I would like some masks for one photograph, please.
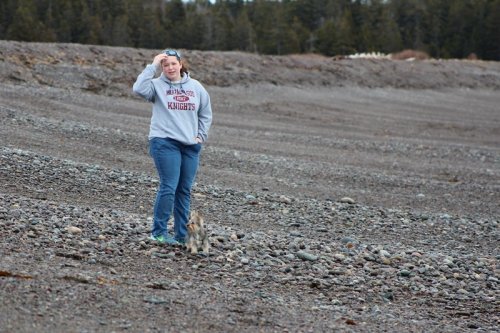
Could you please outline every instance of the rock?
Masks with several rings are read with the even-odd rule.
[[[149,303],[158,304],[168,304],[171,302],[168,300],[164,299],[148,298],[149,299],[145,299],[144,301]]]
[[[500,281],[496,278],[492,276],[489,276],[487,280],[487,281],[491,281],[497,283],[499,283]]]
[[[356,239],[349,237],[343,237],[345,238],[341,238],[340,241],[342,243],[359,243]]]
[[[345,259],[345,255],[341,253],[336,253],[335,255],[334,253],[334,258],[338,260],[342,260],[341,261]]]
[[[391,263],[391,261],[387,258],[384,256],[380,256],[380,259],[384,265],[390,265]]]
[[[389,300],[393,300],[394,298],[394,293],[392,292],[389,292],[385,293],[382,297]]]
[[[286,197],[282,195],[283,196],[280,196],[277,200],[282,203],[289,204],[293,203],[292,202],[292,200],[291,199]]]
[[[343,203],[354,204],[355,202],[352,198],[348,197],[344,197],[340,199],[340,202]]]
[[[443,260],[443,263],[449,267],[454,267],[455,265],[453,261],[448,259],[444,259],[446,260]]]
[[[391,256],[391,254],[387,251],[382,249],[381,251],[380,249],[380,253],[379,251],[380,255],[381,255],[385,257],[390,258]]]
[[[16,210],[11,211],[10,215],[14,218],[18,218],[20,217],[22,213],[19,209],[14,209]]]
[[[318,260],[318,257],[314,255],[304,251],[298,251],[295,255],[299,258],[303,260],[314,261]]]
[[[71,226],[65,229],[67,230],[67,231],[72,234],[80,234],[82,233],[82,229],[81,229],[77,227]]]
[[[411,274],[410,271],[406,270],[401,270],[399,274],[402,276],[406,277],[410,275]]]

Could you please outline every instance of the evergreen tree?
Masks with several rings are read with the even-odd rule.
[[[7,37],[7,31],[12,23],[13,15],[15,12],[17,8],[17,0],[3,0],[5,1],[0,1],[0,39],[8,38]]]
[[[290,29],[289,20],[290,22],[289,13],[285,1],[284,3],[274,4],[270,7],[271,13],[270,11],[271,16],[266,37],[267,41],[267,47],[269,47],[270,53],[280,55],[294,53],[301,53],[301,41],[294,28]],[[265,35],[265,31],[261,30],[260,33]],[[299,20],[296,16],[294,19]]]
[[[399,30],[394,20],[391,16],[391,12],[388,8],[384,8],[380,14],[379,18],[375,25],[373,39],[373,48],[369,51],[376,51],[387,54],[392,53],[399,52],[402,48],[402,40],[400,35]]]
[[[301,22],[299,21],[297,17],[294,17],[293,23],[292,23],[291,27],[291,31],[296,37],[298,41],[298,47],[295,53],[300,53],[309,52],[311,48],[311,44],[307,42],[311,37],[311,34],[309,30],[302,26]]]
[[[314,31],[318,25],[319,19],[319,14],[316,7],[317,3],[315,0],[298,0],[292,1],[284,1],[284,6],[288,7],[289,17],[296,18],[300,21],[303,26],[310,31]]]
[[[185,41],[184,48],[189,49],[201,49],[204,41],[205,25],[205,20],[204,16],[206,11],[204,4],[188,3],[186,10],[186,19],[185,30],[183,35]]]
[[[167,40],[171,48],[183,48],[185,43],[182,37],[185,30],[186,16],[185,6],[181,0],[172,0],[167,3],[165,10],[166,22],[165,20],[164,28],[168,36]],[[154,25],[150,24],[152,29]]]
[[[328,0],[324,5],[320,11],[322,17],[326,19],[332,19],[336,25],[342,19],[344,11],[349,8],[351,4],[351,0]]]
[[[339,46],[339,54],[346,55],[353,54],[357,52],[355,47],[356,39],[354,32],[354,22],[351,11],[349,9],[345,10],[342,18],[339,24],[338,32]]]
[[[204,16],[204,21],[205,29],[203,41],[201,49],[208,50],[209,50],[213,49],[213,40],[214,42],[213,33],[213,19],[214,21],[213,15],[211,12],[207,12]]]
[[[484,60],[493,60],[500,61],[500,0],[495,0],[489,2],[488,9],[488,13],[486,18],[485,35],[485,41]]]
[[[214,49],[221,50],[232,50],[236,49],[237,44],[235,38],[235,26],[234,22],[229,13],[228,7],[223,3],[219,6],[217,6],[213,17],[213,37],[214,35],[213,45]]]
[[[84,44],[93,44],[97,45],[102,44],[103,40],[102,35],[102,29],[101,22],[99,16],[93,14],[87,3],[83,2],[82,5],[82,10],[80,13],[80,18],[78,28],[77,38],[77,42]],[[112,36],[110,39],[112,40]]]
[[[442,58],[443,39],[445,38],[443,28],[446,24],[447,18],[448,8],[446,8],[446,2],[442,0],[428,0],[427,7],[426,19],[427,33],[427,50],[430,55],[437,58]]]
[[[71,1],[66,0],[61,3],[61,13],[58,18],[60,23],[56,32],[58,37],[58,40],[63,43],[69,43],[73,42],[73,27],[75,20],[73,12],[73,7]]]
[[[101,14],[104,44],[115,46],[133,46],[131,36],[130,21],[128,5],[128,0],[115,0],[110,2],[106,1]],[[159,6],[156,12],[161,16],[163,16],[163,12]]]
[[[324,55],[329,56],[334,56],[339,54],[339,44],[337,35],[337,31],[334,23],[332,20],[328,20],[320,29],[318,29],[316,34],[318,39],[316,43],[316,48],[318,52]]]
[[[255,33],[252,30],[252,25],[249,19],[246,9],[243,9],[240,13],[235,23],[235,45],[238,50],[250,52],[253,50],[253,46],[254,42],[253,38]]]
[[[56,23],[53,14],[53,10],[52,1],[50,1],[48,5],[44,14],[44,18],[43,20],[46,30],[44,38],[45,43],[46,42],[55,42],[57,41],[56,30]]]
[[[186,16],[186,13],[184,5],[182,1],[180,0],[171,0],[171,1],[167,3],[165,10],[167,20],[172,27],[176,25],[183,24],[185,20]]]
[[[256,35],[256,44],[258,53],[271,54],[278,54],[278,46],[275,34],[276,34],[275,27],[275,22],[277,18],[275,14],[275,7],[279,5],[275,3],[262,0],[255,0],[252,16],[253,25]]]
[[[128,27],[130,32],[129,36],[131,45],[135,47],[143,47],[148,43],[143,38],[145,10],[142,0],[129,0],[128,5],[127,11],[128,15]],[[105,34],[108,38],[106,44],[110,43],[109,39],[112,36],[111,29],[107,28],[108,32]],[[106,24],[107,27],[113,26],[109,23]],[[110,18],[105,20],[108,22],[112,19]]]
[[[465,23],[463,19],[466,15],[466,13],[462,1],[456,1],[451,1],[449,6],[447,15],[447,19],[445,23],[445,41],[441,50],[441,57],[446,58],[462,58],[464,54],[463,53],[463,48],[464,40],[463,38],[465,30]]]
[[[391,10],[394,14],[394,18],[399,29],[403,44],[403,49],[413,49],[415,46],[416,35],[415,30],[415,26],[417,22],[422,21],[413,17],[416,9],[415,2],[417,0],[392,0],[389,4]]]
[[[39,41],[45,29],[43,23],[39,21],[35,5],[33,0],[20,0],[17,8],[15,12],[12,24],[9,27],[7,31],[7,38],[20,41],[26,41],[30,42]]]
[[[112,34],[112,45],[119,46],[131,46],[131,42],[128,23],[128,15],[123,14],[113,19]],[[156,28],[162,28],[153,18],[153,24],[156,23]],[[155,45],[153,42],[151,45]]]

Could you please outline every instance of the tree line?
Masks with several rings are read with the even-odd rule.
[[[134,47],[155,49],[168,48],[229,51],[234,50],[280,55],[288,54],[315,53],[330,56],[369,52],[394,53],[409,49],[425,52],[435,58],[460,58],[475,57],[486,60],[500,60],[500,0],[283,0],[279,1],[263,0],[217,0],[213,2],[206,0],[181,1],[173,0],[2,0],[0,4],[0,39],[36,42],[55,42]]]

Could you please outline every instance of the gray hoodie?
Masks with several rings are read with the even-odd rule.
[[[208,137],[208,133],[212,120],[212,113],[209,95],[202,85],[196,80],[190,78],[189,74],[183,74],[182,78],[180,82],[172,82],[162,73],[159,78],[153,79],[158,67],[154,64],[149,64],[138,77],[133,86],[133,91],[141,97],[153,103],[152,115],[149,135],[149,139],[156,138],[170,138],[187,145],[196,144],[196,137],[201,138],[204,142]]]

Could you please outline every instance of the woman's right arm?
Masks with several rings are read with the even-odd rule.
[[[136,81],[133,86],[133,91],[139,96],[147,100],[147,101],[154,102],[154,98],[155,92],[152,80],[155,74],[157,69],[157,65],[153,63],[153,64],[148,65],[138,77]]]
[[[151,102],[154,102],[155,90],[152,81],[158,67],[161,67],[161,63],[163,59],[167,56],[164,54],[158,54],[154,59],[152,64],[148,65],[138,77],[136,81],[133,86],[133,90],[136,94],[145,99]]]

